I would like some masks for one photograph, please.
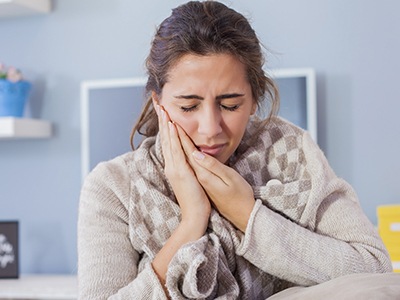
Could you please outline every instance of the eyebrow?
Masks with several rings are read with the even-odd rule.
[[[225,94],[219,95],[215,98],[218,100],[234,98],[242,97],[246,94],[232,93],[228,93],[230,94]],[[174,96],[175,98],[180,99],[193,99],[204,100],[204,98],[197,95],[191,94],[187,95],[180,95]]]

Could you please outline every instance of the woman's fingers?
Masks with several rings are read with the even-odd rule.
[[[167,160],[171,159],[170,152],[170,148],[169,139],[170,141],[169,134],[169,130],[167,125],[166,127],[167,121],[167,116],[165,112],[160,105],[155,105],[155,109],[157,113],[158,117],[159,126],[159,130],[161,138],[161,142],[163,155],[165,160],[167,161]]]
[[[182,148],[180,144],[179,137],[176,131],[175,125],[171,121],[169,116],[162,106],[157,105],[157,108],[159,116],[159,122],[160,126],[159,128],[161,135],[161,140],[164,158],[167,166],[168,164],[176,165],[176,163],[180,163],[185,162],[185,158],[183,154]]]
[[[214,176],[226,183],[229,179],[229,169],[223,164],[213,157],[203,153],[198,150],[192,141],[182,128],[176,123],[176,127],[181,141],[182,147],[190,164],[195,171],[198,178],[203,178],[211,181],[215,179]]]
[[[217,189],[224,188],[228,186],[229,178],[228,174],[230,169],[224,165],[217,160],[213,157],[198,151],[195,145],[190,138],[180,126],[177,123],[176,126],[186,158],[190,165],[194,171],[198,180],[203,187],[207,189],[211,186]],[[205,160],[205,163],[198,162],[197,160]]]
[[[176,125],[171,121],[169,116],[162,106],[157,105],[157,109],[159,116],[161,140],[164,158],[165,160],[165,170],[168,176],[177,176],[176,172],[180,172],[180,174],[187,172],[193,172],[190,167],[187,163],[184,151],[183,151],[179,135],[177,131]]]
[[[172,160],[175,166],[179,165],[180,164],[186,164],[186,158],[182,148],[181,141],[178,134],[176,126],[173,122],[169,121],[168,123],[170,142],[170,149],[172,156]]]
[[[236,171],[217,160],[217,159],[198,150],[195,145],[187,134],[178,124],[174,124],[175,131],[170,134],[177,134],[179,138],[181,146],[184,152],[184,156],[194,173],[198,182],[206,192],[209,198],[220,213],[234,224],[238,228],[244,232],[246,228],[249,217],[255,203],[253,192],[251,186]],[[175,138],[174,135],[171,140]]]
[[[227,186],[231,184],[232,182],[231,178],[232,174],[232,169],[227,166],[223,164],[215,158],[209,155],[203,153],[196,149],[191,153],[191,155],[194,159],[195,163],[203,169],[206,170],[224,182]]]
[[[175,124],[183,149],[187,157],[190,159],[191,153],[197,149],[196,147],[192,141],[186,133],[181,127],[179,124]]]

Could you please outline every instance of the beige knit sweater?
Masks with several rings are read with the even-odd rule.
[[[347,183],[335,175],[323,154],[306,132],[279,118],[275,118],[260,132],[259,120],[255,119],[250,122],[242,142],[228,164],[241,174],[253,187],[256,204],[251,214],[245,233],[238,231],[215,211],[211,215],[207,233],[197,241],[183,246],[176,254],[169,265],[166,285],[171,299],[263,299],[289,286],[296,285],[313,285],[350,273],[391,271],[391,264],[386,251],[376,231],[364,214],[352,189]],[[78,271],[80,299],[167,299],[163,289],[151,266],[151,261],[180,222],[180,211],[171,188],[163,172],[163,160],[159,138],[147,138],[139,149],[98,165],[86,179],[81,193],[78,228]]]

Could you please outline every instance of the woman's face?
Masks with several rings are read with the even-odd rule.
[[[245,67],[238,59],[228,54],[217,54],[201,56],[186,54],[169,70],[167,83],[163,87],[161,97],[158,101],[168,113],[171,120],[179,124],[185,131],[199,150],[216,158],[224,164],[237,148],[244,134],[250,115],[255,112],[256,104],[252,97],[251,87],[246,77]]]

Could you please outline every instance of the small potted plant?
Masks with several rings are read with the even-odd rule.
[[[31,85],[28,81],[24,80],[22,74],[19,70],[14,67],[7,68],[2,64],[0,62],[0,117],[10,116],[13,117],[22,117],[24,113],[25,107],[30,89],[31,89]]]

